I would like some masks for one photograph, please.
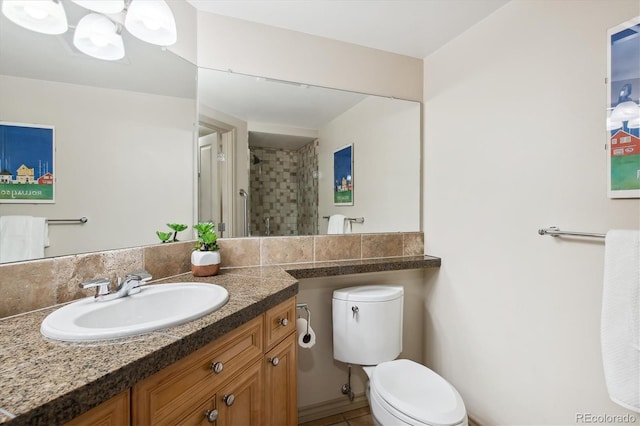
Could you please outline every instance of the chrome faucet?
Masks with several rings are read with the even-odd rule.
[[[94,300],[99,302],[112,300],[138,293],[141,291],[140,287],[150,280],[153,277],[145,271],[140,271],[128,274],[127,274],[124,279],[118,278],[118,288],[113,292],[108,289],[111,282],[109,278],[103,278],[91,280],[80,284],[80,288],[91,288],[96,287],[96,293],[94,297]]]

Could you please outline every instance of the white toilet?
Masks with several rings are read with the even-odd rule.
[[[387,426],[404,425],[427,426],[467,426],[468,422],[465,407],[460,395],[448,382],[427,367],[409,360],[396,358],[402,350],[402,333],[404,288],[399,286],[360,286],[335,290],[333,294],[333,337],[334,359],[349,364],[361,365],[368,376],[367,396],[375,425]]]

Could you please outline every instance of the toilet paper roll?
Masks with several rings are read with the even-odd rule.
[[[316,337],[315,333],[311,327],[308,328],[309,337],[306,340],[305,337],[307,334],[307,320],[304,318],[298,318],[296,322],[296,326],[299,346],[303,348],[310,348],[314,346],[316,342]]]

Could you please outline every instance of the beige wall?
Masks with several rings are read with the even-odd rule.
[[[608,399],[603,376],[599,334],[604,252],[603,240],[557,239],[536,234],[538,228],[554,225],[570,230],[601,232],[614,228],[639,228],[640,200],[608,200],[606,193],[605,141],[606,65],[606,30],[640,14],[639,1],[517,1],[506,5],[425,60],[425,252],[444,258],[441,270],[428,274],[426,310],[426,362],[458,388],[470,413],[483,425],[574,425],[577,413],[629,413]]]
[[[21,123],[37,123],[55,126],[56,148],[56,204],[0,204],[0,215],[21,214],[65,219],[87,216],[90,221],[83,225],[50,225],[49,230],[51,246],[45,250],[45,256],[52,256],[158,243],[155,231],[167,231],[166,222],[192,224],[193,195],[192,191],[193,167],[193,126],[195,107],[193,100],[4,76],[0,76],[2,91],[0,114],[2,120]]]
[[[365,217],[365,223],[352,225],[352,232],[383,232],[393,230],[403,232],[420,230],[420,193],[418,183],[420,179],[420,103],[401,101],[378,97],[368,97],[323,127],[319,131],[319,218],[339,213],[349,217]],[[333,152],[350,143],[354,143],[354,206],[333,206]],[[322,218],[319,222],[319,232],[326,235],[328,221]]]
[[[198,66],[272,78],[360,92],[420,101],[422,100],[422,60],[297,32],[204,12],[198,12]]]

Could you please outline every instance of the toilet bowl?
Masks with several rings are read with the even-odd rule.
[[[460,395],[451,385],[440,376],[426,367],[413,361],[405,359],[400,359],[382,363],[376,366],[368,366],[363,368],[369,377],[368,390],[368,399],[375,424],[386,425],[443,426],[464,426],[468,424],[465,407]]]
[[[396,359],[402,350],[403,286],[359,286],[334,291],[332,305],[334,359],[345,363],[361,365],[368,376],[367,395],[375,425],[387,426],[406,425],[421,426],[467,426],[468,422],[465,407],[461,396],[447,381],[427,367],[407,359]]]

